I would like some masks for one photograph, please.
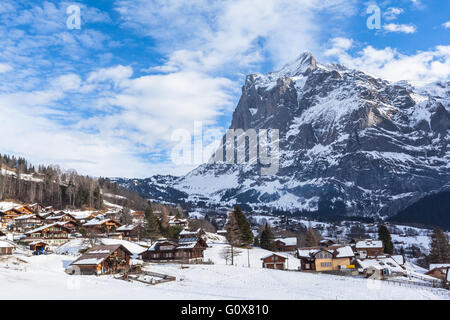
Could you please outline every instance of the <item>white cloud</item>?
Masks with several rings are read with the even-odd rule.
[[[327,28],[317,14],[332,13],[330,19],[337,19],[353,14],[356,1],[332,0],[321,2],[313,0],[270,0],[262,1],[254,0],[208,1],[204,0],[194,1],[187,0],[169,1],[119,0],[115,9],[120,13],[125,25],[130,26],[142,33],[157,39],[163,49],[167,50],[169,58],[166,64],[157,70],[164,71],[183,70],[187,69],[208,72],[227,69],[230,65],[233,70],[245,69],[263,61],[267,55],[275,64],[282,64],[295,58],[303,51],[318,51],[320,47],[319,42],[319,34]]]
[[[12,66],[8,65],[10,64],[4,63],[0,63],[0,74],[3,73],[5,73],[13,70]]]
[[[391,23],[389,24],[385,24],[383,27],[385,31],[390,32],[394,32],[410,34],[415,33],[417,32],[417,28],[413,25],[401,24],[397,24]]]
[[[450,21],[448,21],[444,23],[443,26],[444,28],[449,29],[450,29]]]
[[[394,20],[397,19],[398,15],[402,14],[405,11],[401,8],[393,7],[389,7],[384,13],[384,18],[388,21]]]
[[[348,67],[364,71],[375,76],[394,82],[402,80],[406,80],[414,84],[422,85],[436,81],[444,80],[448,80],[450,76],[450,46],[437,46],[432,50],[424,51],[420,51],[412,55],[405,55],[400,53],[395,49],[388,47],[381,49],[376,49],[371,46],[367,46],[354,55],[352,55],[338,48],[330,48],[329,51],[333,53],[330,58],[334,57],[340,63]]]
[[[353,44],[353,40],[341,37],[337,37],[330,40],[331,46],[332,47],[324,52],[325,56],[333,56],[339,55],[343,53],[351,48]]]

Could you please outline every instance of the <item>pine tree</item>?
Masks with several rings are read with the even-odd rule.
[[[150,205],[145,211],[144,224],[144,228],[145,236],[151,239],[152,240],[156,240],[161,236],[160,227],[159,221],[157,216],[154,213]]]
[[[271,251],[275,251],[276,250],[276,246],[274,240],[274,236],[270,227],[268,223],[267,222],[264,229],[261,233],[260,238],[260,244],[261,248]]]
[[[239,206],[235,206],[233,213],[235,216],[237,220],[240,232],[240,235],[241,245],[249,245],[253,243],[254,237],[254,236],[249,223],[245,215],[242,211]]]
[[[231,262],[232,266],[234,264],[235,248],[236,246],[240,246],[241,244],[241,231],[234,211],[230,212],[229,217],[227,224],[225,228],[227,232],[227,239],[230,245],[229,251],[230,253],[231,258]]]
[[[381,225],[379,228],[378,233],[378,239],[383,241],[384,249],[384,253],[391,254],[395,253],[394,252],[394,247],[390,233],[388,229],[385,225]]]
[[[450,249],[449,240],[446,234],[438,227],[436,227],[431,235],[430,252],[428,259],[428,263],[450,263]]]

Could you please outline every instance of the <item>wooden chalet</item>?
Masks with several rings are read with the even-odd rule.
[[[68,227],[63,225],[65,223],[56,222],[58,223],[49,224],[27,232],[24,234],[28,237],[24,241],[29,242],[41,241],[46,243],[50,245],[60,245],[66,242],[71,231]]]
[[[121,225],[117,220],[111,219],[105,218],[107,219],[100,219],[102,220],[95,219],[91,220],[84,224],[83,225],[87,230],[96,234],[112,233],[116,232],[116,231]]]
[[[169,216],[169,225],[172,226],[177,226],[184,227],[184,228],[188,227],[188,221],[187,219],[183,219],[176,216]]]
[[[276,247],[277,247],[277,251],[282,252],[296,252],[297,246],[297,238],[295,237],[290,237],[288,238],[280,238],[274,239]]]
[[[178,243],[175,254],[177,260],[178,259],[191,261],[194,260],[202,260],[204,256],[204,252],[208,246],[205,240],[200,237],[196,238],[183,238],[178,241]]]
[[[301,262],[300,270],[307,271],[327,271],[340,270],[349,268],[354,257],[354,253],[351,247],[342,245],[343,246],[334,246],[326,248],[322,247],[297,248],[297,257]]]
[[[124,225],[116,229],[117,233],[121,233],[121,237],[125,239],[132,240],[138,240],[141,238],[145,231],[143,227],[139,225]]]
[[[137,219],[142,219],[140,220],[144,219],[145,215],[145,212],[141,211],[132,211],[131,213],[134,218]]]
[[[118,244],[119,245],[100,245],[92,247],[81,256],[70,264],[67,272],[71,274],[90,275],[95,275],[119,273],[119,272],[128,270],[130,266],[130,261],[132,253],[122,245]]]
[[[14,253],[15,247],[15,246],[11,244],[6,241],[1,241],[0,239],[0,256],[5,255],[11,255]]]
[[[58,214],[52,215],[46,218],[47,221],[52,222],[64,222],[71,221],[75,223],[79,222],[78,221],[74,216],[69,213],[68,213],[63,212]]]
[[[386,253],[384,253],[384,248],[383,241],[381,240],[363,239],[365,240],[358,240],[353,243],[354,249],[358,258],[363,259],[373,257],[382,256]]]
[[[176,242],[168,240],[160,240],[155,243],[147,250],[141,254],[141,259],[149,261],[165,261],[169,260],[190,261],[202,260],[204,256],[204,251],[207,247],[206,242],[201,238],[183,238]]]
[[[269,255],[262,258],[261,257],[262,263],[262,267],[264,268],[281,270],[285,270],[286,268],[286,263],[287,257],[283,256],[279,254],[274,253]]]
[[[41,226],[45,224],[45,219],[40,216],[37,214],[32,214],[28,215],[23,215],[18,217],[14,219],[10,225],[8,227],[9,230],[14,231],[21,232],[25,232],[36,228]]]
[[[1,211],[3,212],[2,219],[3,226],[5,226],[10,222],[17,218],[18,217],[25,215],[29,215],[33,214],[33,210],[27,206],[15,206],[8,209]]]

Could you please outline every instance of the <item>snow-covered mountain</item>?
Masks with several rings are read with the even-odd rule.
[[[435,83],[419,89],[405,82],[392,83],[337,64],[327,65],[320,64],[310,53],[303,53],[293,62],[286,65],[279,71],[266,74],[252,74],[247,76],[242,89],[242,96],[233,115],[230,129],[278,129],[280,133],[280,167],[277,175],[267,176],[261,175],[256,165],[220,164],[203,164],[183,177],[177,178],[162,176],[141,180],[117,179],[120,184],[139,192],[149,198],[170,201],[183,199],[187,201],[226,205],[245,203],[255,208],[273,208],[289,210],[315,210],[319,208],[338,214],[343,213],[368,216],[379,215],[390,215],[428,193],[443,188],[450,180],[450,151],[448,146],[450,129],[450,81]]]

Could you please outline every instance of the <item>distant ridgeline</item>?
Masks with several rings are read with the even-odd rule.
[[[25,203],[31,203],[38,202],[46,206],[51,206],[62,209],[67,207],[78,208],[87,207],[97,209],[104,209],[103,194],[118,195],[122,197],[112,197],[111,202],[116,203],[120,201],[120,205],[126,205],[131,208],[140,210],[145,207],[147,202],[136,194],[116,185],[105,179],[97,179],[87,176],[78,175],[74,170],[64,171],[57,166],[41,166],[36,167],[32,165],[24,158],[17,158],[13,156],[0,155],[0,201],[5,199],[16,200]]]
[[[397,214],[389,219],[389,221],[401,223],[407,223],[422,224],[428,226],[439,226],[445,230],[450,231],[450,191],[443,191],[434,194],[428,195],[402,210]]]

